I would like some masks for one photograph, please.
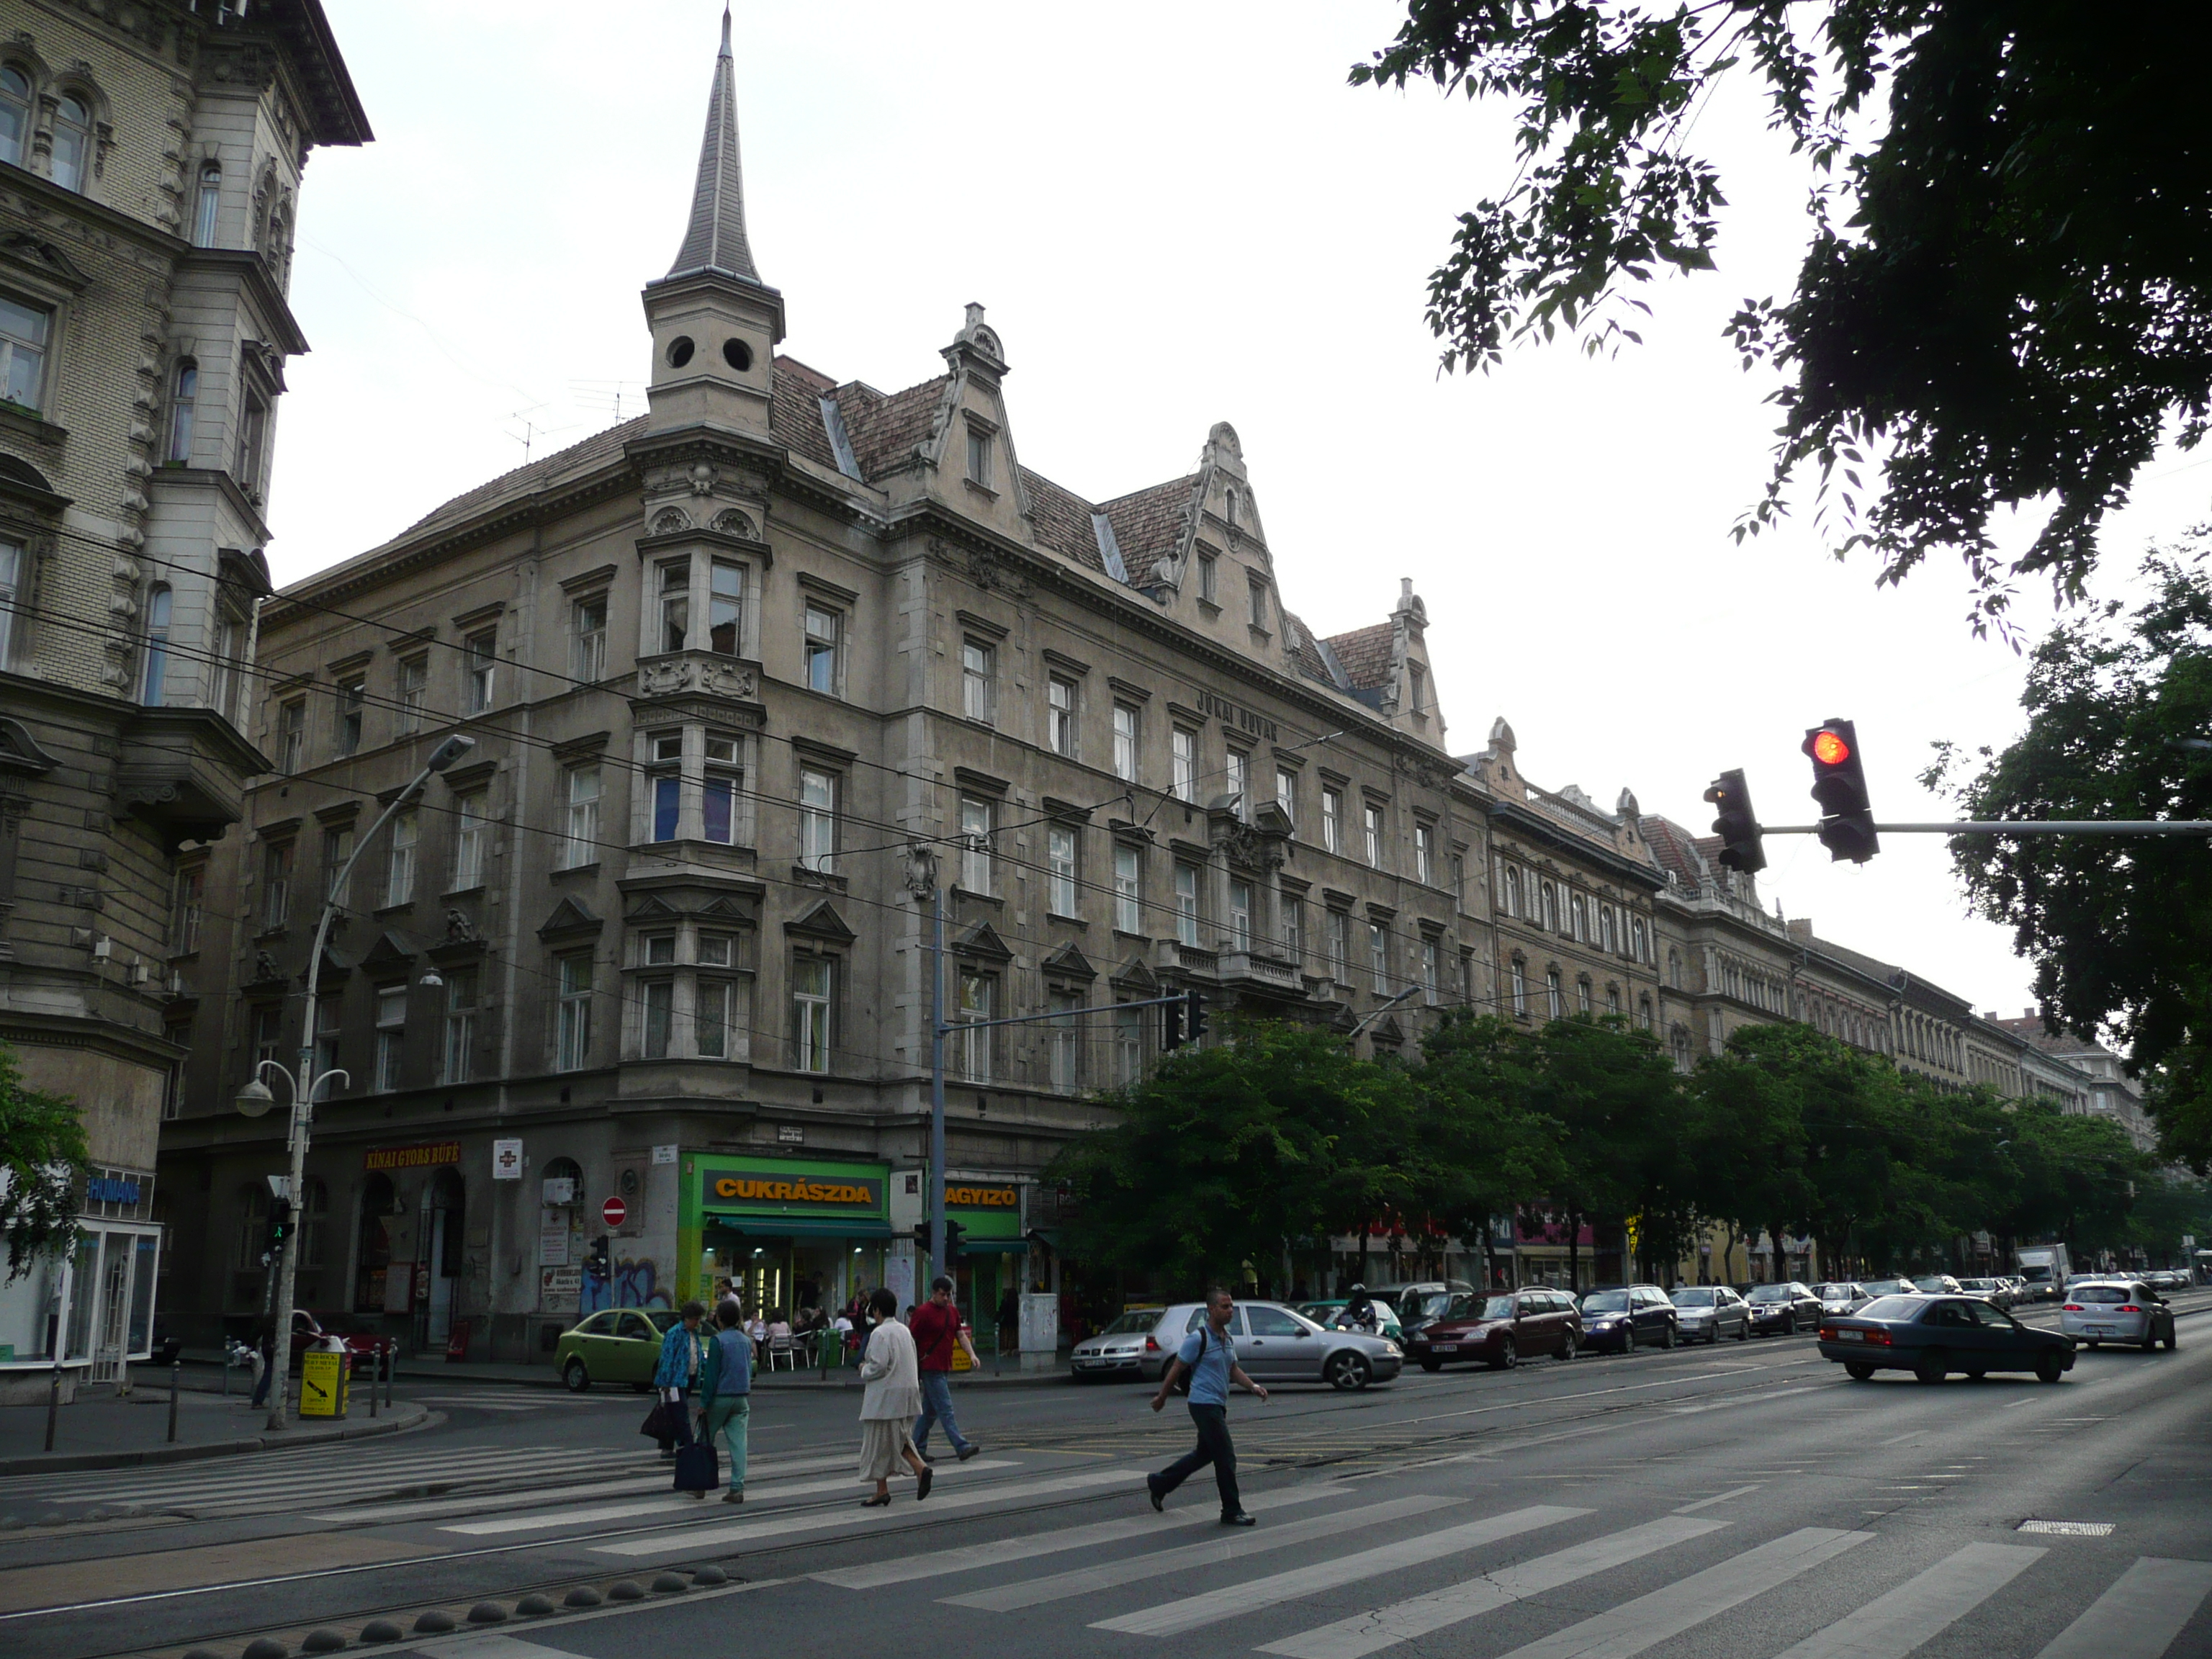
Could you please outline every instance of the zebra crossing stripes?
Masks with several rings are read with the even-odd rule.
[[[692,1511],[700,1500],[672,1495],[667,1476],[657,1481],[661,1494],[654,1498],[508,1516],[441,1526],[441,1531],[469,1537],[493,1537],[663,1513]],[[762,1484],[757,1488],[748,1480],[748,1501],[771,1500],[856,1490],[856,1478],[849,1474],[830,1480]],[[957,1474],[964,1479],[980,1472],[1019,1467],[1010,1461],[978,1459],[968,1464],[939,1470],[939,1478]]]
[[[1503,1567],[1453,1586],[1317,1627],[1259,1650],[1297,1659],[1354,1659],[1424,1636],[1725,1528],[1729,1522],[1669,1516],[1511,1566]]]
[[[522,1491],[511,1489],[379,1504],[353,1504],[339,1510],[308,1515],[312,1520],[368,1523],[444,1518],[513,1507],[520,1502],[535,1506],[668,1492],[672,1480],[667,1465],[654,1463],[655,1473],[620,1479],[619,1471],[637,1468],[639,1454],[631,1453],[604,1479],[552,1486],[532,1484]],[[830,1458],[793,1455],[750,1460],[750,1471],[757,1477],[797,1476],[852,1465],[849,1454]],[[568,1468],[560,1473],[574,1474],[577,1470]]]
[[[2038,1659],[2160,1659],[2212,1590],[2212,1563],[2142,1557],[2038,1656]]]
[[[1901,1659],[1981,1604],[2048,1553],[2045,1548],[1977,1543],[1965,1547],[1859,1609],[1850,1620],[1832,1625],[1789,1649],[1777,1659]]]
[[[1378,1524],[1458,1505],[1463,1499],[1415,1496],[1314,1517],[1281,1527],[1201,1540],[1190,1544],[989,1589],[941,1598],[947,1604],[993,1611],[1010,1611],[1291,1547],[1360,1526]]]
[[[1736,1607],[1874,1538],[1872,1533],[1808,1527],[1741,1553],[1706,1570],[1631,1601],[1515,1650],[1507,1659],[1626,1659]]]
[[[1508,1537],[1589,1516],[1589,1510],[1550,1505],[1534,1505],[1273,1576],[1233,1585],[1093,1624],[1091,1627],[1135,1634],[1163,1636],[1180,1633],[1291,1599],[1306,1597],[1404,1567],[1435,1560]],[[1685,1522],[1680,1523],[1712,1530],[1726,1523]]]

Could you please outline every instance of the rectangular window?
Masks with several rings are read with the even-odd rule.
[[[571,608],[572,678],[594,683],[606,673],[607,595],[601,593],[575,600]]]
[[[41,407],[45,361],[52,313],[0,295],[0,398],[20,407],[35,410]]]
[[[988,724],[995,722],[995,652],[992,647],[970,641],[963,642],[962,649],[963,677],[963,713],[967,719]]]
[[[641,960],[646,966],[672,965],[677,961],[677,935],[672,933],[665,932],[643,936],[641,946]]]
[[[1439,999],[1440,954],[1438,943],[1432,939],[1425,939],[1421,948],[1420,968],[1425,1001],[1431,1006],[1435,1006]]]
[[[287,775],[297,775],[303,763],[304,735],[306,708],[305,701],[292,701],[281,705],[278,723],[279,769]]]
[[[238,484],[251,495],[259,490],[267,423],[270,410],[267,399],[257,392],[250,390],[245,395],[243,410],[239,424],[234,455],[234,477]]]
[[[1077,696],[1078,689],[1075,681],[1052,675],[1048,679],[1048,741],[1054,752],[1073,759],[1078,756]]]
[[[1250,882],[1239,878],[1232,878],[1228,884],[1228,896],[1230,929],[1235,949],[1242,953],[1251,949],[1254,890]]]
[[[1133,705],[1116,702],[1113,711],[1113,769],[1116,778],[1133,782],[1136,781],[1139,763],[1139,710]]]
[[[264,884],[261,922],[265,930],[284,927],[288,919],[294,844],[288,841],[269,843],[264,849],[263,863]]]
[[[1254,810],[1249,791],[1249,757],[1231,748],[1226,751],[1224,771],[1225,792],[1232,799],[1232,809],[1240,819],[1249,822]]]
[[[1433,884],[1433,852],[1434,828],[1425,823],[1416,823],[1414,832],[1416,879],[1425,884]]]
[[[283,1011],[280,1005],[270,1005],[255,1008],[252,1018],[252,1035],[253,1054],[257,1069],[263,1061],[281,1059],[283,1042]],[[323,1069],[318,1055],[318,1070]]]
[[[1176,937],[1181,945],[1194,947],[1198,945],[1200,936],[1200,871],[1198,866],[1180,861],[1175,865],[1174,888]]]
[[[1304,947],[1304,901],[1286,895],[1281,901],[1282,942],[1285,951],[1293,963],[1303,964]]]
[[[1463,909],[1465,902],[1465,862],[1463,855],[1455,852],[1450,857],[1449,864],[1452,892],[1456,906]]]
[[[1115,1087],[1130,1087],[1142,1080],[1144,1063],[1144,1016],[1146,1011],[1139,1009],[1118,1009],[1112,1017],[1113,1079]]]
[[[496,638],[495,631],[488,630],[469,636],[465,642],[467,712],[472,714],[488,711],[494,706]]]
[[[325,829],[322,841],[323,901],[343,908],[349,900],[341,884],[341,878],[354,852],[355,830],[350,825]]]
[[[961,863],[960,886],[968,893],[988,895],[993,891],[992,803],[975,797],[963,797],[960,801]]]
[[[702,787],[702,838],[725,846],[734,843],[737,798],[742,787],[737,765],[738,740],[733,734],[708,732],[705,739],[706,771]]]
[[[805,676],[806,684],[813,690],[835,696],[838,688],[838,658],[842,619],[837,612],[811,603],[805,609]]]
[[[1339,983],[1348,983],[1348,966],[1351,932],[1351,918],[1348,913],[1333,909],[1328,915],[1328,959],[1332,977]]]
[[[793,1038],[794,1066],[799,1071],[820,1074],[830,1070],[832,997],[834,963],[826,957],[804,956],[794,958],[793,967]]]
[[[1179,800],[1188,803],[1194,801],[1197,771],[1197,732],[1191,729],[1177,726],[1172,732],[1171,770],[1172,794]]]
[[[204,866],[197,864],[178,869],[174,884],[167,947],[172,955],[186,955],[198,951],[203,915],[205,873]]]
[[[560,867],[574,869],[596,863],[599,854],[602,781],[600,766],[594,763],[568,768],[565,775],[565,817]]]
[[[652,779],[652,840],[657,842],[672,842],[678,836],[680,816],[681,780],[678,775],[665,775]]]
[[[642,1054],[647,1059],[665,1058],[670,1054],[673,1018],[673,981],[661,979],[645,981],[642,987],[643,997]]]
[[[415,892],[419,820],[418,810],[410,807],[397,814],[391,822],[389,855],[385,905],[395,906],[411,902]]]
[[[1325,850],[1333,854],[1342,853],[1342,794],[1338,789],[1324,787],[1322,793],[1322,843]]]
[[[735,944],[734,936],[727,933],[702,933],[697,939],[696,960],[700,965],[727,968],[736,966]]]
[[[1214,556],[1202,554],[1199,556],[1199,599],[1208,605],[1218,605],[1218,561]]]
[[[359,750],[362,738],[366,689],[364,679],[355,678],[340,683],[336,689],[337,708],[336,751],[339,757],[352,756]]]
[[[680,651],[687,647],[690,611],[690,562],[688,559],[666,562],[659,567],[659,651],[665,652]]]
[[[1279,808],[1288,820],[1295,832],[1297,816],[1297,811],[1298,777],[1296,772],[1285,768],[1277,768],[1274,795]]]
[[[1268,626],[1268,607],[1267,586],[1263,580],[1256,576],[1248,578],[1249,605],[1249,626],[1263,629]]]
[[[1049,911],[1060,916],[1073,917],[1079,915],[1077,838],[1073,829],[1054,825],[1048,827],[1047,847],[1049,878]]]
[[[741,645],[744,568],[733,561],[716,559],[709,562],[708,650],[715,654],[738,656]]]
[[[1379,996],[1388,994],[1389,976],[1388,931],[1382,924],[1370,922],[1368,928],[1372,992]]]
[[[1363,807],[1364,848],[1365,860],[1370,867],[1381,869],[1382,860],[1382,812],[1379,806],[1370,804]]]
[[[399,735],[410,735],[422,729],[427,699],[428,657],[418,656],[401,660],[397,670],[398,708],[394,727]]]
[[[171,465],[188,465],[191,459],[198,374],[198,365],[187,361],[179,363],[174,373],[167,459]]]
[[[966,433],[966,465],[968,479],[988,489],[991,483],[990,454],[991,446],[988,434],[971,424]]]
[[[591,1045],[594,963],[590,954],[580,953],[559,957],[556,973],[556,1070],[574,1071],[584,1067],[589,1057]]]
[[[828,874],[834,871],[836,843],[836,780],[832,774],[811,769],[802,769],[800,775],[799,819],[799,861],[804,869]]]
[[[477,789],[455,796],[456,827],[452,890],[459,891],[477,888],[483,884],[489,834],[487,792]]]
[[[26,573],[24,549],[18,544],[0,540],[0,668],[4,668],[13,660],[17,611]]]
[[[447,969],[441,1082],[450,1085],[467,1083],[471,1079],[478,988],[478,970],[472,967]]]
[[[1083,1005],[1083,998],[1076,992],[1056,988],[1049,992],[1048,1001],[1054,1016],[1048,1027],[1050,1082],[1054,1091],[1064,1093],[1075,1093],[1081,1086],[1081,1033],[1079,1016],[1073,1012]]]
[[[1117,930],[1132,934],[1142,934],[1141,872],[1141,854],[1139,848],[1116,844],[1114,855],[1115,926]]]
[[[695,996],[695,1024],[697,1054],[705,1058],[728,1059],[740,1053],[738,1038],[740,1024],[738,981],[702,977],[696,983]]]
[[[992,1080],[993,1040],[996,1030],[987,1027],[977,1030],[977,1024],[994,1018],[995,979],[988,975],[963,968],[959,970],[954,1024],[969,1028],[956,1032],[956,1063],[964,1081],[986,1084]]]
[[[374,1089],[379,1093],[391,1093],[400,1090],[407,1015],[408,989],[404,985],[379,988],[375,994],[375,1038]]]
[[[210,647],[209,707],[228,719],[235,719],[237,694],[240,674],[240,653],[244,626],[224,608],[219,617]]]

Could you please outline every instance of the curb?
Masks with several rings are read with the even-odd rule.
[[[396,1402],[392,1416],[306,1432],[153,1447],[137,1451],[42,1454],[0,1460],[0,1476],[51,1472],[71,1472],[171,1464],[270,1450],[296,1449],[402,1431],[428,1425],[435,1414],[415,1402]]]

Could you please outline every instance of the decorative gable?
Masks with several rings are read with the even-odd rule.
[[[538,930],[538,937],[548,941],[584,939],[595,936],[601,931],[603,922],[574,896],[563,896],[548,919]]]
[[[1097,977],[1097,970],[1072,940],[1044,957],[1042,966],[1047,975],[1088,981]]]
[[[1159,981],[1140,957],[1133,957],[1111,975],[1110,982],[1116,992],[1135,994],[1127,1000],[1137,1000],[1156,994],[1159,992]]]
[[[952,943],[951,949],[960,955],[981,957],[1003,963],[1012,960],[1012,953],[988,921],[979,921],[963,932]]]
[[[817,902],[799,917],[784,923],[787,934],[811,938],[837,945],[849,944],[858,936],[843,921],[831,902],[826,899]]]

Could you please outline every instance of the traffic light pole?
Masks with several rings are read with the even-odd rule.
[[[2069,834],[2094,835],[2184,835],[2212,836],[2212,821],[2150,820],[2142,821],[1997,820],[1909,823],[1880,823],[1873,827],[1881,834],[2003,835]],[[1818,835],[1822,825],[1761,825],[1758,827],[1762,835],[1794,834]]]
[[[945,900],[943,882],[936,880],[933,858],[931,864],[934,905],[932,1014],[932,1111],[931,1115],[929,1252],[933,1269],[943,1271],[945,1214],[945,1046],[947,1035],[944,1000]],[[918,1285],[916,1301],[923,1299]]]

